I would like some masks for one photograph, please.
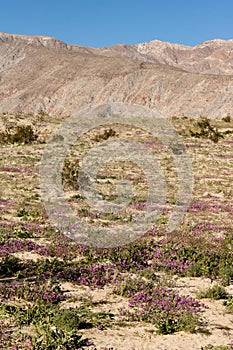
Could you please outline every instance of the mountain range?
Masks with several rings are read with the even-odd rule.
[[[167,117],[178,116],[221,118],[229,114],[233,115],[233,40],[211,40],[195,46],[188,46],[154,40],[150,42],[131,45],[120,44],[108,47],[94,48],[77,45],[70,45],[54,38],[42,36],[28,36],[4,33],[0,33],[0,113],[35,113],[42,112],[52,115],[76,115],[80,109],[108,102],[119,102],[139,104],[158,111]]]

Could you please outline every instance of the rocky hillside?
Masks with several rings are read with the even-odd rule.
[[[208,41],[193,47],[159,41],[155,40],[147,43],[143,43],[135,45],[117,45],[110,47],[99,49],[99,53],[108,56],[127,57],[144,61],[156,63],[160,63],[179,68],[191,72],[205,74],[228,75],[233,75],[233,40],[224,41],[224,40],[217,39],[215,40]]]
[[[159,111],[166,116],[182,115],[195,117],[204,116],[215,118],[220,118],[229,113],[233,116],[233,41],[214,40],[192,47],[156,41],[135,45],[117,45],[106,48],[96,49],[74,45],[68,45],[57,39],[46,37],[15,35],[0,33],[0,112],[30,112],[35,113],[41,111],[50,114],[58,114],[69,115],[77,113],[81,108],[96,104],[108,102],[117,102],[138,103]]]

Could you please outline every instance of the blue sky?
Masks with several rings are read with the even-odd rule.
[[[14,33],[32,35],[46,35],[56,37],[68,43],[99,47],[122,43],[130,44],[154,40],[154,39],[179,43],[187,45],[194,45],[213,38],[229,39],[233,38],[233,0],[146,0],[142,1],[136,0],[68,0],[64,1],[42,0],[38,1],[28,0],[1,1],[0,14],[0,31]]]

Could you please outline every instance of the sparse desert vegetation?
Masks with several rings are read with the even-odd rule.
[[[158,159],[167,181],[167,194],[166,203],[160,216],[153,229],[136,241],[123,247],[104,249],[88,247],[77,243],[51,225],[41,199],[39,185],[39,167],[46,141],[51,133],[64,117],[49,117],[45,115],[2,115],[0,170],[1,185],[0,196],[0,349],[51,349],[127,350],[160,349],[233,350],[233,191],[232,187],[233,175],[233,124],[231,120],[196,120],[188,118],[173,118],[171,122],[183,139],[192,160],[195,183],[191,203],[181,226],[171,233],[166,233],[166,225],[175,203],[178,186],[176,168],[171,155],[160,142],[144,131],[118,124],[93,130],[82,136],[67,156],[62,173],[65,195],[72,208],[84,222],[108,227],[129,222],[143,209],[147,193],[146,177],[138,167],[131,163],[116,162],[104,165],[97,175],[97,188],[103,199],[114,200],[116,196],[116,185],[118,180],[124,178],[133,182],[134,195],[130,205],[119,213],[101,213],[89,207],[77,184],[79,165],[86,151],[103,140],[122,137],[144,143]],[[28,120],[23,127],[22,120]],[[14,130],[9,127],[14,124]]]

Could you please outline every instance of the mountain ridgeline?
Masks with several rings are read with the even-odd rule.
[[[110,102],[136,103],[158,111],[167,117],[176,116],[222,118],[229,114],[233,116],[233,40],[224,41],[219,39],[208,41],[192,47],[155,40],[150,42],[133,45],[125,45],[121,44],[102,48],[94,48],[67,44],[55,38],[39,36],[30,36],[0,33],[0,113],[37,113],[41,111],[50,115],[74,115],[81,109],[93,105]]]

